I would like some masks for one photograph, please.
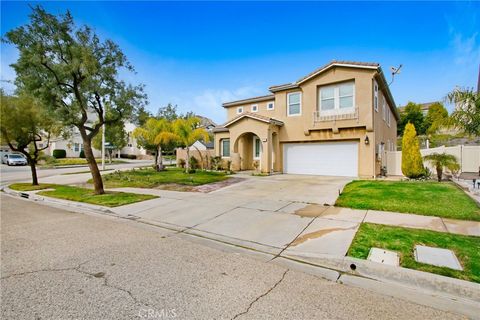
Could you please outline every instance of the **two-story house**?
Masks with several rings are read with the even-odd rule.
[[[396,106],[381,68],[379,64],[341,61],[333,61],[293,83],[269,87],[271,94],[264,96],[224,103],[228,120],[220,127],[215,127],[215,151],[218,156],[231,161],[232,170],[250,170],[256,167],[263,173],[281,172],[285,173],[361,177],[371,178],[380,174],[382,166],[385,166],[385,152],[396,148],[396,128],[399,117]]]

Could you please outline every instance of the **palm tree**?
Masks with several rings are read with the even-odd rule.
[[[179,118],[173,122],[173,130],[179,142],[181,142],[186,148],[187,157],[186,158],[186,171],[188,174],[190,167],[190,147],[195,141],[200,140],[207,142],[209,141],[209,136],[207,131],[203,128],[199,127],[200,121],[197,117],[189,117],[187,118]]]
[[[466,133],[475,136],[480,136],[480,95],[479,91],[475,92],[470,89],[463,89],[457,88],[447,95],[446,100],[451,103],[455,103],[455,110],[452,114],[452,118],[456,124],[463,128]]]
[[[176,141],[178,137],[173,130],[172,122],[165,119],[149,118],[143,126],[135,129],[133,135],[137,140],[138,144],[148,150],[152,150],[155,155],[155,168],[158,172],[164,170],[162,154],[162,147]]]
[[[442,154],[436,153],[432,153],[432,154],[424,156],[424,159],[429,162],[436,168],[438,181],[441,182],[442,178],[443,172],[444,167],[448,168],[449,170],[453,172],[458,171],[460,166],[459,165],[455,156],[449,154],[443,153]]]

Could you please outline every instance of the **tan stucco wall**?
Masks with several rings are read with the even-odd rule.
[[[382,143],[384,144],[384,153],[377,157],[375,157],[375,171],[376,175],[379,175],[381,170],[381,166],[388,166],[386,155],[387,151],[396,151],[397,125],[397,121],[394,114],[394,111],[391,105],[389,105],[390,109],[390,126],[388,126],[387,121],[383,119],[383,105],[384,101],[387,102],[385,95],[385,90],[380,87],[379,94],[379,103],[378,112],[373,110],[374,118],[374,140],[372,145],[376,147],[378,145]]]
[[[379,102],[379,112],[374,114],[373,109],[373,81],[377,70],[339,67],[335,67],[301,84],[299,88],[282,91],[275,93],[274,110],[266,110],[268,101],[234,105],[226,108],[229,120],[237,116],[237,106],[243,106],[245,111],[251,112],[251,105],[258,105],[258,114],[273,118],[284,122],[283,126],[273,129],[272,125],[248,118],[243,119],[229,126],[231,141],[232,157],[235,157],[233,150],[236,139],[245,132],[253,132],[262,139],[263,150],[272,150],[266,148],[274,148],[278,151],[274,165],[276,171],[283,171],[283,144],[290,142],[314,142],[347,140],[359,142],[359,176],[371,178],[378,174],[380,166],[375,163],[375,141],[390,141],[395,142],[396,134],[396,121],[392,110],[390,127],[386,126],[381,117],[381,104],[383,100]],[[358,109],[358,119],[315,122],[313,116],[318,107],[318,90],[320,86],[351,80],[355,80],[355,104]],[[301,116],[287,116],[287,93],[296,91],[302,91]],[[271,167],[272,155],[264,152],[262,156],[262,172]],[[274,131],[278,132],[278,142],[273,147],[272,140],[272,135]],[[370,143],[366,145],[364,141],[368,135]],[[216,141],[220,136],[226,133],[216,134]]]

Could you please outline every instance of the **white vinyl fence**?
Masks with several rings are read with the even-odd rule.
[[[443,146],[435,148],[425,149],[421,149],[420,151],[423,156],[434,153],[445,153],[454,155],[460,165],[460,172],[478,172],[480,165],[480,146],[470,146],[458,145],[460,146],[447,147]],[[402,175],[401,167],[402,151],[386,151],[386,157],[387,175]],[[424,165],[429,168],[433,173],[436,169],[432,167],[428,161],[424,161]]]

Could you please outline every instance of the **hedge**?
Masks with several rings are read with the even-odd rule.
[[[66,150],[62,149],[54,149],[52,155],[57,159],[66,158]]]

